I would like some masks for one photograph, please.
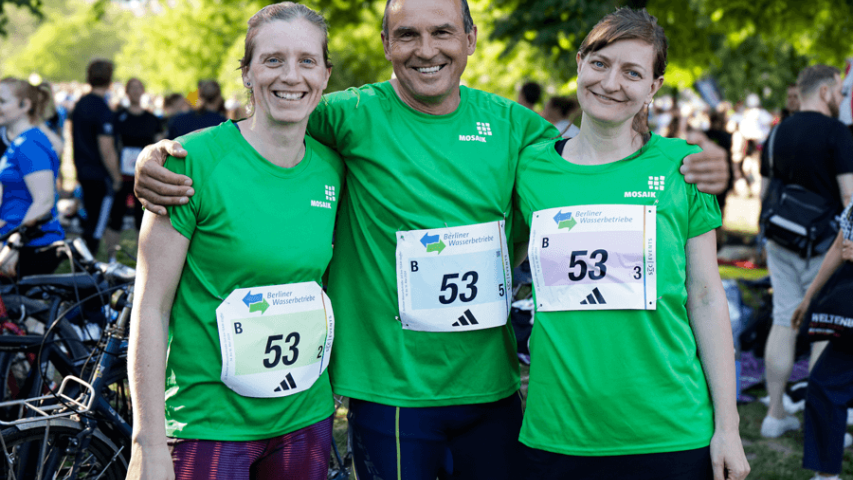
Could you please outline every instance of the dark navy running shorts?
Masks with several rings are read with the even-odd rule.
[[[516,480],[520,478],[521,445],[518,440],[522,419],[521,397],[517,392],[508,397],[492,403],[436,407],[404,408],[351,399],[349,405],[350,444],[353,450],[355,467],[358,480],[434,480],[438,479],[493,480]]]

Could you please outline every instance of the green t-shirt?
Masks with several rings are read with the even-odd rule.
[[[520,161],[516,184],[516,203],[528,228],[534,212],[551,208],[598,204],[657,205],[657,310],[609,310],[536,312],[530,345],[531,365],[527,405],[520,440],[530,447],[568,455],[591,456],[642,454],[686,450],[708,446],[713,432],[713,413],[709,393],[686,309],[686,241],[722,225],[720,211],[715,198],[686,183],[678,170],[685,156],[700,150],[682,141],[653,135],[637,156],[604,165],[590,166],[571,164],[555,151],[555,142],[544,142],[526,149]],[[653,185],[649,177],[662,177],[666,180]]]
[[[329,293],[336,310],[336,341],[330,365],[334,393],[368,401],[403,407],[420,407],[483,403],[507,397],[520,387],[514,335],[510,326],[457,333],[422,332],[403,329],[399,317],[395,262],[396,232],[476,224],[507,219],[506,230],[512,229],[512,190],[518,158],[524,147],[558,134],[555,128],[531,111],[515,103],[482,91],[460,87],[461,103],[454,113],[438,116],[419,113],[400,101],[389,81],[327,95],[309,119],[309,134],[342,154],[348,168],[329,279]]]
[[[168,159],[166,167],[191,178],[198,189],[187,205],[169,207],[172,226],[190,241],[185,265],[177,288],[169,326],[166,374],[166,422],[168,435],[181,438],[238,441],[258,440],[286,434],[325,419],[333,413],[334,404],[327,371],[307,391],[280,398],[253,398],[240,396],[221,382],[222,357],[215,310],[234,289],[314,281],[319,284],[332,255],[332,237],[338,200],[328,193],[340,191],[344,174],[343,164],[338,154],[308,137],[304,159],[292,169],[281,168],[266,160],[247,143],[235,125],[230,122],[182,137],[180,141],[189,154],[185,160]]]

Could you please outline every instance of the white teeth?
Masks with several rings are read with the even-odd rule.
[[[280,98],[287,100],[296,100],[300,99],[303,95],[304,94],[298,93],[290,93],[278,92],[274,92],[274,95]]]
[[[438,72],[441,68],[441,66],[434,66],[436,67],[422,68],[417,68],[415,69],[421,73],[434,73]]]

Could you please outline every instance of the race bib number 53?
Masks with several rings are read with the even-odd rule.
[[[482,224],[427,230],[397,231],[396,262],[400,319],[404,329],[437,332],[455,332],[505,326],[510,306],[511,273],[503,220]]]
[[[587,205],[549,209],[534,212],[532,216],[530,242],[528,251],[536,296],[537,311],[593,310],[626,309],[656,310],[656,207],[639,205]]]
[[[235,289],[216,310],[222,357],[221,380],[236,393],[248,397],[282,397],[309,389],[328,366],[334,336],[334,318],[329,299],[316,282],[307,282],[295,284]]]

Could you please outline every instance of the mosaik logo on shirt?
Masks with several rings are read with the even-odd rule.
[[[648,191],[628,191],[624,192],[624,198],[637,198],[644,197],[657,198],[656,195],[657,191],[664,191],[665,187],[665,176],[648,176]]]
[[[476,141],[486,143],[486,136],[491,136],[492,134],[491,130],[490,123],[484,122],[476,122],[476,126],[478,135],[459,135],[459,141]]]
[[[325,185],[325,197],[326,201],[311,200],[311,206],[321,208],[332,209],[331,202],[334,202],[336,199],[336,190],[335,186]]]

